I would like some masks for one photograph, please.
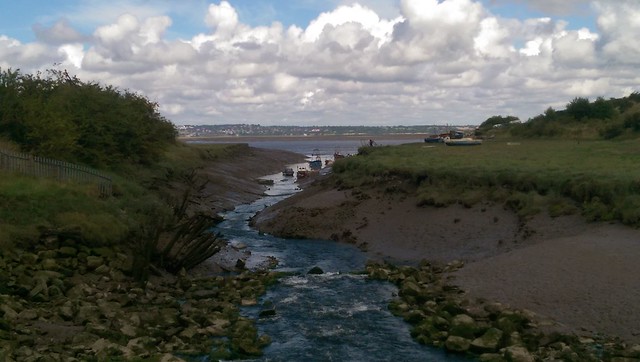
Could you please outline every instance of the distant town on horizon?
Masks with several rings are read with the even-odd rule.
[[[403,126],[265,126],[254,124],[228,124],[226,125],[183,125],[177,126],[180,137],[211,137],[234,136],[317,136],[382,135],[419,134],[438,134],[454,129],[474,129],[476,125],[425,125]]]

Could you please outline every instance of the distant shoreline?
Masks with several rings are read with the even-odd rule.
[[[263,141],[280,141],[325,140],[348,140],[352,139],[356,140],[383,139],[421,139],[425,138],[428,134],[420,133],[418,134],[389,134],[367,135],[312,135],[306,136],[302,135],[282,136],[275,136],[271,135],[267,136],[213,136],[191,137],[178,137],[178,140],[185,141],[206,141],[229,142],[236,142],[241,143]]]

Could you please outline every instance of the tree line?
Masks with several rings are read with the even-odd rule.
[[[499,133],[507,133],[513,136],[529,138],[542,137],[578,137],[608,139],[620,138],[627,136],[635,136],[640,130],[640,93],[634,92],[627,97],[606,99],[599,97],[593,102],[584,97],[577,97],[565,105],[565,109],[556,110],[551,107],[547,108],[545,112],[522,123],[516,116],[493,116],[484,121],[478,128],[478,135],[484,135]]]
[[[158,104],[149,100],[143,96],[127,90],[120,90],[112,86],[104,86],[95,82],[84,82],[64,71],[48,70],[44,73],[24,74],[17,70],[0,70],[0,137],[15,143],[25,152],[87,165],[97,168],[115,168],[122,163],[147,165],[156,161],[167,146],[175,142],[177,132],[174,125],[159,113]]]

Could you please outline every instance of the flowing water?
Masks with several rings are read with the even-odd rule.
[[[250,269],[262,264],[267,257],[275,257],[279,262],[275,270],[293,273],[269,288],[256,307],[243,308],[244,315],[258,319],[258,332],[268,334],[273,341],[265,350],[259,361],[461,361],[466,359],[418,344],[411,338],[408,325],[401,319],[393,316],[387,309],[387,305],[397,291],[395,286],[387,282],[371,281],[355,272],[364,271],[366,260],[364,254],[354,246],[330,241],[283,239],[259,233],[248,225],[248,220],[257,212],[287,197],[298,190],[293,178],[286,178],[278,174],[265,177],[274,181],[266,196],[252,204],[242,205],[224,215],[226,220],[216,227],[233,245],[245,244],[252,254],[245,265]],[[277,312],[275,316],[267,318],[257,318],[264,301],[272,302]],[[315,265],[323,270],[323,274],[306,274]]]

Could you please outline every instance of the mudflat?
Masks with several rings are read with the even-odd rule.
[[[525,308],[553,321],[553,329],[585,336],[599,334],[621,338],[628,342],[640,344],[640,231],[617,224],[589,223],[577,215],[552,218],[543,214],[524,220],[497,204],[486,203],[468,207],[457,205],[446,207],[418,207],[412,198],[385,193],[383,189],[338,190],[318,180],[300,193],[259,213],[252,223],[264,232],[287,237],[302,237],[328,239],[356,244],[368,253],[371,259],[388,261],[400,264],[414,264],[424,259],[434,262],[464,261],[466,266],[450,275],[450,281],[465,290],[468,299],[482,298],[507,304],[514,308]]]

